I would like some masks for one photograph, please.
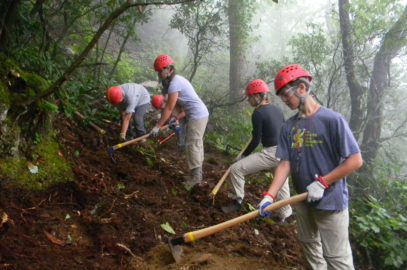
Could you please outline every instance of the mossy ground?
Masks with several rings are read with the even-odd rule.
[[[73,179],[73,176],[70,164],[64,158],[60,156],[59,146],[55,139],[51,136],[42,140],[32,149],[35,154],[31,155],[36,157],[36,160],[28,160],[24,158],[5,158],[0,161],[0,175],[6,176],[6,185],[15,185],[24,187],[30,189],[44,189],[56,183],[69,181]],[[29,167],[30,163],[38,167],[38,173],[34,173],[30,172]]]

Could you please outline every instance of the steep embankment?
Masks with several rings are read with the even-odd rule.
[[[184,248],[185,253],[183,263],[175,264],[167,244],[167,239],[172,236],[161,228],[161,224],[169,223],[178,235],[222,222],[236,216],[222,214],[219,206],[226,201],[226,186],[217,196],[214,206],[207,195],[228,167],[231,157],[206,146],[204,170],[208,185],[187,191],[181,184],[185,169],[184,154],[177,152],[174,138],[163,145],[150,141],[143,145],[134,145],[114,151],[117,164],[113,163],[106,151],[108,145],[116,144],[115,136],[119,131],[112,125],[103,127],[108,131],[104,136],[99,134],[76,119],[69,119],[59,116],[55,124],[60,145],[60,155],[72,163],[75,181],[57,185],[43,192],[36,192],[13,188],[8,185],[0,188],[0,207],[9,217],[1,226],[0,247],[0,269],[195,269],[304,269],[305,264],[295,236],[293,225],[288,223],[271,225],[259,219],[248,222],[206,238]],[[247,201],[254,205],[261,199],[259,195],[265,186],[250,183],[246,186]]]

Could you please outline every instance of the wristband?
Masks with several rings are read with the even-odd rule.
[[[161,127],[163,125],[158,123],[154,126],[159,127]]]
[[[275,198],[271,193],[267,192],[263,192],[262,195],[265,196],[270,196],[274,201],[275,199]]]
[[[121,137],[125,137],[126,133],[127,132],[121,132],[120,135]]]
[[[328,188],[329,185],[328,184],[324,178],[323,176],[317,176],[313,179],[317,181],[318,181],[326,188]]]

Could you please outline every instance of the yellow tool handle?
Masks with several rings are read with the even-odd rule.
[[[231,169],[230,166],[229,167],[223,175],[216,185],[212,190],[210,194],[210,195],[214,197],[216,195],[223,184],[225,180],[228,176],[230,172]],[[240,152],[236,158],[239,158],[247,148],[251,141],[251,139],[250,139],[245,146]]]
[[[224,222],[216,225],[199,230],[191,232],[185,233],[183,236],[184,242],[192,242],[204,237],[208,236],[231,227],[259,216],[259,210],[255,210],[246,214]],[[271,204],[265,208],[265,211],[272,211],[280,208],[289,204],[297,203],[303,201],[307,198],[308,192],[297,195],[293,196],[289,198],[278,201]]]
[[[144,139],[147,139],[150,135],[151,134],[146,134],[142,136],[134,139],[115,145],[112,147],[113,149],[114,150],[127,146],[127,145],[136,143]],[[160,130],[164,130],[168,128],[169,126],[170,125],[165,125],[161,127]]]
[[[89,125],[93,127],[95,129],[101,134],[105,134],[107,132],[95,124],[89,121]],[[80,113],[76,111],[74,113],[80,118],[83,120],[87,119],[86,118],[85,116]]]

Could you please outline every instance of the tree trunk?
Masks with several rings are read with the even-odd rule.
[[[2,14],[0,16],[0,51],[5,51],[9,38],[11,32],[14,24],[15,17],[17,13],[17,8],[21,0],[3,0],[0,4],[0,10],[2,10]]]
[[[389,74],[391,61],[403,47],[407,46],[407,4],[403,12],[403,13],[398,20],[386,34],[383,39],[379,52],[375,55],[373,71],[371,78],[368,96],[367,121],[362,143],[362,148],[364,152],[364,159],[367,164],[371,164],[377,156],[380,145],[381,132],[383,119],[383,111],[385,90],[389,87],[388,81],[391,74]]]
[[[230,42],[230,61],[229,82],[230,80],[229,99],[231,103],[232,103],[241,98],[244,81],[245,47],[246,49],[245,32],[245,27],[243,26],[245,9],[245,0],[229,0],[228,7],[229,28]]]
[[[339,0],[338,2],[339,8],[340,26],[342,37],[342,41],[344,62],[346,77],[350,93],[351,103],[351,108],[350,127],[354,134],[357,140],[358,139],[362,130],[362,125],[364,116],[363,113],[362,103],[362,99],[364,92],[363,88],[360,84],[358,80],[355,72],[354,63],[355,56],[353,48],[351,24],[350,20],[349,11],[349,0]]]

